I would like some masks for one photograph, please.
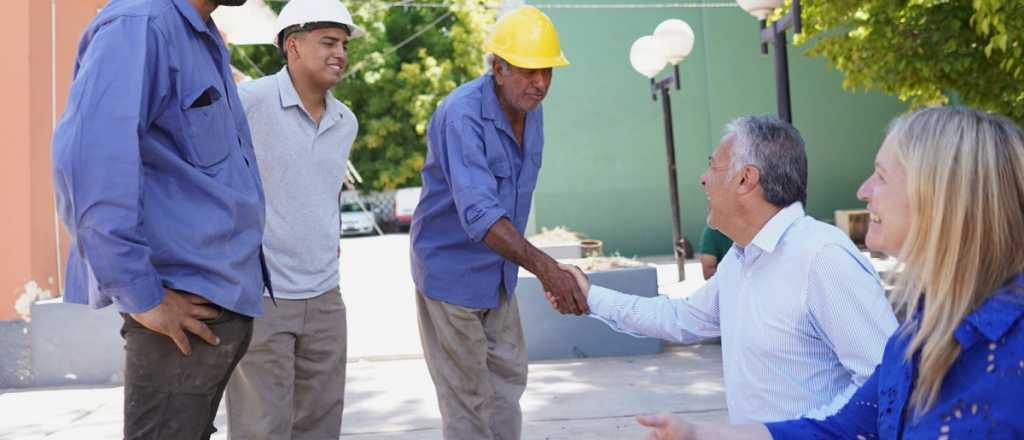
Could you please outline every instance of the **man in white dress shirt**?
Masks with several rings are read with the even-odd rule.
[[[709,201],[708,223],[735,242],[708,283],[685,299],[664,297],[644,298],[594,286],[587,295],[590,312],[621,331],[683,343],[694,343],[708,338],[721,337],[727,406],[732,423],[777,421],[803,416],[822,418],[835,413],[870,376],[881,358],[886,340],[898,326],[875,270],[844,233],[805,214],[807,164],[804,143],[796,128],[774,117],[754,116],[734,120],[714,152],[701,181]],[[583,287],[588,287],[581,273],[573,269]]]

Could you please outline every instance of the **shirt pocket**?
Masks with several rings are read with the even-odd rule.
[[[511,175],[511,166],[509,162],[502,152],[500,151],[493,155],[488,155],[488,167],[494,176],[499,179],[508,179]]]
[[[226,98],[222,92],[213,86],[209,86],[199,92],[191,94],[186,98],[182,111],[184,116],[186,139],[187,144],[184,152],[187,161],[196,167],[206,169],[218,164],[226,159],[230,152],[234,131],[231,126],[232,122],[232,113],[226,102]]]
[[[503,180],[507,180],[512,174],[511,166],[504,147],[497,133],[492,129],[485,133],[485,146],[484,146],[487,163],[492,175],[498,179],[500,185]]]
[[[496,177],[500,186],[503,180],[508,179],[511,175],[511,165],[506,154],[505,148],[501,141],[501,136],[493,126],[486,126],[484,133],[484,151],[489,170],[494,177]]]
[[[536,187],[538,180],[542,159],[542,155],[540,151],[528,153],[528,159],[524,161],[523,165],[524,169],[520,177],[519,186],[520,192],[532,193]]]
[[[511,205],[512,195],[514,191],[511,166],[503,151],[499,150],[495,152],[488,152],[488,167],[495,180],[496,195],[499,203],[502,208],[509,210],[513,208]]]

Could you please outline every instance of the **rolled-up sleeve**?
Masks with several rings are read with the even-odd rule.
[[[163,296],[161,280],[150,259],[151,251],[142,231],[142,189],[143,169],[140,150],[140,134],[149,122],[150,108],[161,100],[158,76],[166,69],[158,52],[161,42],[157,31],[151,27],[147,17],[126,16],[115,19],[96,30],[79,62],[68,105],[69,114],[63,123],[67,125],[59,138],[54,139],[54,161],[55,189],[64,219],[74,237],[77,252],[86,262],[96,281],[100,294],[115,299],[121,312],[134,313],[148,310],[159,304]]]
[[[482,128],[479,122],[467,117],[459,117],[448,121],[444,124],[441,142],[441,152],[445,155],[443,163],[461,225],[470,239],[476,242],[482,241],[492,226],[502,217],[507,217],[507,212],[501,207],[498,192],[498,182],[489,164],[485,148]]]

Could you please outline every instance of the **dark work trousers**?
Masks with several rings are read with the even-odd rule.
[[[183,355],[170,338],[144,327],[129,315],[125,315],[121,333],[125,341],[126,355],[124,397],[124,439],[129,440],[179,440],[208,439],[216,430],[213,423],[224,390],[233,370],[247,350],[252,336],[253,319],[222,308],[217,318],[203,321],[221,341],[218,346],[212,346],[186,330],[192,353],[188,356]]]

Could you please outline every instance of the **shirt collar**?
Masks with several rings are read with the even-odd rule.
[[[505,118],[500,117],[503,113],[500,104],[496,95],[496,86],[493,78],[493,74],[488,73],[484,75],[481,90],[482,95],[481,110],[481,116],[485,119],[500,121],[504,121]]]
[[[343,115],[340,102],[328,91],[325,97],[326,106],[325,108],[326,116],[327,114],[332,122],[342,118]]]
[[[282,109],[285,108],[295,106],[301,106],[301,101],[298,95],[286,66],[285,66],[275,75],[279,91]]]
[[[1015,276],[995,292],[973,312],[968,315],[955,331],[954,335],[962,347],[966,347],[977,341],[977,333],[990,341],[996,341],[1002,338],[1021,317],[1024,313],[1024,273]]]
[[[501,126],[508,127],[508,119],[502,109],[496,93],[496,85],[493,78],[493,74],[489,73],[483,76],[481,87],[482,91],[481,110],[481,117],[490,120],[498,121]],[[539,105],[534,110],[527,112],[526,116],[528,124],[536,118],[540,113],[542,107]]]
[[[286,65],[275,75],[279,91],[282,109],[294,106],[302,106],[302,102],[295,88]],[[333,96],[329,90],[325,96],[325,118],[321,121],[332,121],[342,118],[341,104]]]
[[[202,33],[208,32],[209,29],[197,10],[195,8],[188,0],[173,0],[173,2],[179,11],[196,31]]]
[[[773,252],[787,229],[796,221],[806,215],[801,202],[794,202],[774,215],[759,231],[751,242],[751,244],[768,253]]]
[[[515,138],[510,122],[502,109],[497,94],[492,72],[481,76],[481,118],[494,121],[496,127],[503,131],[511,138]],[[540,148],[540,144],[533,134],[540,126],[542,114],[542,105],[538,105],[535,109],[526,113],[526,130],[524,134],[524,141],[526,145],[526,151],[533,152]]]

